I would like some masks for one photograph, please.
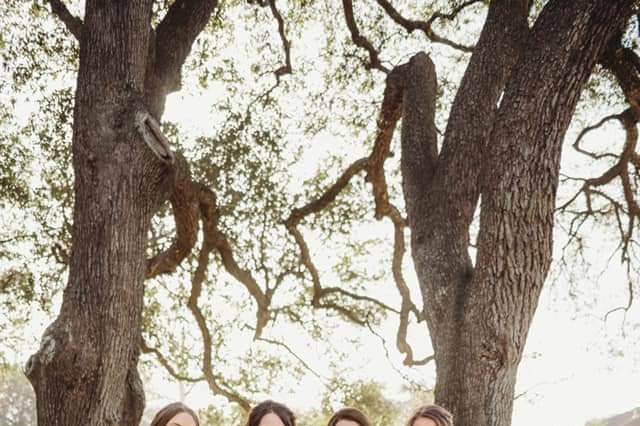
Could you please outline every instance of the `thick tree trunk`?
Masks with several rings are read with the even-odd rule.
[[[151,153],[135,129],[135,112],[143,109],[141,101],[143,95],[150,34],[151,0],[111,2],[88,0],[84,25],[80,42],[80,62],[75,103],[73,142],[73,163],[75,175],[75,198],[71,265],[60,314],[43,335],[41,350],[30,359],[27,372],[36,392],[39,424],[49,426],[138,425],[144,405],[143,389],[136,370],[145,274],[145,244],[151,217],[167,196],[168,168]]]
[[[197,35],[203,30],[217,4],[217,0],[175,0],[156,29],[151,28],[152,0],[120,1],[86,0],[85,22],[72,18],[73,32],[80,40],[80,60],[75,101],[72,149],[75,178],[75,196],[71,262],[60,314],[44,333],[40,349],[28,362],[27,373],[35,389],[39,424],[50,426],[138,425],[144,408],[144,393],[137,369],[140,346],[144,280],[148,275],[145,248],[151,218],[175,187],[181,188],[175,179],[190,180],[185,162],[180,160],[172,166],[164,155],[169,147],[155,145],[151,137],[143,139],[141,129],[147,125],[139,119],[149,114],[159,120],[163,110],[167,94],[180,88],[181,68]],[[186,249],[180,246],[174,262],[184,258]],[[61,19],[68,24],[70,17],[62,13]],[[195,240],[190,232],[185,239]],[[155,146],[152,152],[147,142]]]
[[[433,152],[436,136],[428,132],[416,132],[404,127],[424,126],[420,118],[432,113],[432,108],[425,108],[411,91],[410,75],[403,113],[403,179],[412,237],[413,256],[424,297],[426,316],[435,352],[437,373],[436,401],[454,412],[456,426],[506,426],[510,424],[517,369],[537,303],[551,261],[553,218],[562,141],[581,91],[608,38],[625,23],[630,2],[605,0],[568,2],[557,0],[549,2],[531,30],[517,26],[505,29],[508,7],[521,19],[523,9],[514,2],[494,1],[478,45],[455,101],[441,154],[434,159],[415,161],[419,145],[426,152]],[[469,256],[469,225],[480,193],[482,197],[477,259],[473,266]],[[497,56],[505,56],[496,47],[515,45],[512,60],[501,63],[508,69],[499,76],[469,75],[490,72]],[[461,112],[466,110],[482,116],[468,115],[461,120]],[[496,105],[504,86],[503,98],[498,109]],[[510,41],[503,38],[510,33],[516,37]],[[524,41],[523,50],[516,48],[520,40]],[[425,96],[433,96],[434,90],[427,90]],[[486,49],[489,39],[494,49]]]

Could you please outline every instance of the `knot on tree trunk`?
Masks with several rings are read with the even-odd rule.
[[[166,164],[172,165],[175,161],[175,157],[169,146],[169,141],[163,133],[158,122],[146,111],[138,111],[135,115],[135,126],[147,146],[159,160]]]
[[[25,367],[25,373],[37,391],[40,380],[57,381],[59,386],[70,387],[82,380],[96,368],[98,361],[97,355],[93,349],[86,349],[84,342],[84,338],[74,333],[69,323],[54,322],[45,332],[41,340],[41,345],[37,352],[30,357]]]

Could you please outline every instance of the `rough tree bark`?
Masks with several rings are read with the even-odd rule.
[[[173,165],[159,160],[144,142],[137,128],[136,113],[149,112],[159,120],[167,93],[179,89],[180,69],[196,36],[204,27],[217,3],[213,0],[175,1],[156,31],[151,29],[152,0],[120,1],[87,0],[84,23],[72,16],[60,1],[51,1],[53,10],[80,41],[80,60],[76,91],[72,142],[75,198],[72,237],[72,253],[68,280],[59,317],[45,330],[40,350],[29,359],[26,372],[36,391],[38,424],[52,426],[120,425],[131,426],[139,424],[144,404],[144,394],[137,370],[139,352],[145,276],[147,272],[145,250],[150,220],[159,207],[170,195],[176,177],[185,175],[175,168],[185,164],[179,161]]]
[[[457,426],[508,426],[511,420],[516,375],[531,321],[552,258],[552,228],[562,140],[582,89],[609,38],[625,24],[631,1],[572,1],[554,0],[547,3],[531,29],[527,27],[528,1],[497,1],[491,3],[485,25],[453,104],[441,151],[438,155],[434,128],[435,68],[426,55],[417,55],[409,63],[403,107],[402,158],[403,184],[411,233],[412,253],[424,300],[425,313],[434,348],[437,372],[436,401],[454,412]],[[476,260],[472,262],[469,252],[469,229],[480,195],[482,199]]]

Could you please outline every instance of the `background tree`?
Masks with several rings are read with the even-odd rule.
[[[2,255],[23,279],[2,287],[46,305],[68,266],[68,283],[59,318],[48,331],[28,371],[41,398],[40,417],[52,424],[87,424],[86,412],[93,423],[135,424],[143,408],[136,370],[138,347],[180,381],[205,382],[212,391],[246,408],[265,385],[277,382],[288,359],[309,370],[278,332],[299,330],[338,347],[330,333],[345,321],[374,331],[385,314],[397,316],[396,346],[408,366],[427,364],[434,357],[415,353],[408,339],[409,327],[429,325],[438,372],[436,399],[456,412],[459,424],[509,424],[516,373],[535,306],[551,260],[551,236],[561,143],[582,89],[599,59],[593,93],[611,93],[612,75],[619,81],[632,109],[616,116],[629,132],[621,154],[588,152],[577,142],[575,146],[595,160],[616,161],[598,180],[566,178],[577,190],[559,209],[569,220],[568,234],[578,242],[588,221],[608,222],[620,231],[620,252],[629,269],[629,283],[634,273],[637,163],[633,91],[636,74],[631,34],[622,32],[630,12],[631,2],[582,2],[571,8],[561,2],[467,2],[451,5],[434,2],[419,9],[380,0],[376,9],[344,0],[341,5],[321,2],[143,2],[105,7],[101,2],[87,2],[85,10],[72,13],[57,0],[49,3],[68,31],[54,25],[41,3],[10,2],[3,18],[14,39],[3,41],[3,57],[14,78],[1,89],[14,104],[21,89],[40,94],[40,107],[25,124],[4,114],[3,159],[5,212],[16,217],[26,210],[39,230],[6,235],[12,249]],[[224,83],[210,102],[220,116],[199,139],[185,137],[177,126],[165,122],[163,132],[184,151],[173,160],[162,145],[146,147],[138,129],[157,135],[153,122],[134,119],[139,111],[160,118],[167,93],[179,88],[181,70],[191,48],[187,77],[203,86]],[[353,145],[335,150],[299,188],[288,187],[290,168],[306,159],[299,137],[318,138],[330,129],[354,136]],[[424,311],[412,298],[403,263],[407,219],[403,215],[405,201],[414,260],[424,298]],[[241,29],[259,40],[254,56],[242,62],[231,46]],[[319,49],[291,49],[304,27],[327,29],[315,42]],[[393,128],[402,116],[402,157],[390,158]],[[379,300],[388,277],[396,284],[394,300]],[[39,272],[29,261],[32,254],[55,261]],[[359,259],[392,252],[373,269]],[[32,34],[19,26],[27,20],[47,23]],[[71,107],[75,97],[73,150],[69,150]],[[382,232],[385,218],[394,225],[391,239]],[[44,165],[34,179],[26,172],[40,161]],[[67,79],[78,65],[76,92]],[[183,336],[163,332],[180,323]],[[243,286],[245,297],[229,291],[235,283]],[[255,382],[256,365],[269,374]],[[353,178],[364,171],[371,186]],[[367,214],[372,192],[376,217]],[[345,16],[344,26],[335,27],[334,16]],[[239,308],[221,316],[220,306]],[[73,171],[76,181],[73,193],[68,177]],[[366,224],[369,237],[356,237]],[[432,59],[417,53],[429,47]],[[30,179],[43,184],[30,191]],[[68,32],[80,39],[79,50]],[[161,205],[168,197],[172,212]],[[440,142],[436,129],[446,129]],[[61,386],[79,396],[76,401]],[[404,201],[399,176],[404,180]]]

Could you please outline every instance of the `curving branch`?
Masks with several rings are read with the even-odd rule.
[[[321,196],[300,208],[294,208],[290,214],[289,218],[284,221],[285,225],[290,225],[297,226],[303,218],[311,214],[320,212],[335,200],[340,193],[349,183],[354,176],[367,168],[368,162],[368,158],[361,158],[350,165],[336,181],[333,185],[326,190]]]
[[[278,25],[278,30],[285,54],[285,63],[275,71],[276,79],[277,77],[278,82],[282,76],[288,74],[292,74],[292,67],[291,63],[290,52],[291,42],[287,38],[285,32],[284,24],[284,20],[282,16],[278,10],[275,4],[276,0],[269,0],[269,5],[271,12],[273,16],[276,20]]]
[[[174,187],[170,197],[175,222],[176,236],[170,247],[147,261],[146,279],[152,278],[162,274],[173,273],[180,264],[192,251],[197,239],[199,215],[199,207],[198,202],[199,192],[197,186],[192,182],[187,160],[181,155],[177,155],[174,171],[175,180]]]
[[[258,338],[269,321],[269,313],[270,297],[262,289],[250,272],[239,265],[236,260],[231,246],[226,236],[219,228],[219,217],[218,208],[216,202],[215,194],[206,188],[202,186],[200,201],[200,205],[202,213],[207,212],[207,221],[203,220],[203,232],[208,246],[218,252],[225,270],[246,288],[257,304],[257,319],[255,331],[255,337]]]
[[[53,13],[61,20],[69,32],[79,41],[81,37],[81,35],[83,24],[82,20],[71,13],[63,2],[62,0],[49,0],[50,5]]]
[[[566,176],[565,180],[581,181],[582,185],[578,191],[556,210],[574,215],[569,230],[570,242],[574,239],[580,227],[590,217],[601,213],[605,215],[611,211],[615,213],[621,237],[621,245],[623,257],[625,257],[634,232],[633,222],[640,219],[640,206],[637,199],[637,191],[633,190],[628,167],[634,155],[638,142],[637,118],[631,109],[616,115],[625,130],[626,138],[622,153],[617,158],[616,163],[597,177],[584,179]],[[616,178],[620,179],[625,206],[601,190],[597,189],[613,182]],[[586,210],[576,212],[569,209],[581,195],[585,197]],[[603,210],[594,209],[593,204],[594,195],[609,203],[609,208]],[[625,228],[621,215],[627,216],[630,225]]]
[[[366,180],[371,183],[375,204],[375,217],[379,220],[388,214],[391,207],[388,200],[387,187],[383,164],[390,155],[390,145],[396,125],[401,116],[402,110],[402,104],[406,74],[406,64],[395,68],[388,74],[381,109],[377,121],[377,131],[373,149],[369,157],[369,165]]]
[[[219,377],[214,374],[212,353],[213,341],[205,317],[198,304],[198,300],[202,292],[203,284],[207,275],[210,254],[215,247],[215,230],[217,226],[218,214],[213,193],[202,187],[201,196],[201,217],[203,224],[203,241],[198,256],[196,269],[191,277],[191,291],[187,305],[195,320],[202,336],[203,346],[202,363],[201,367],[205,378],[210,389],[213,393],[224,396],[230,401],[235,402],[245,411],[249,411],[250,407],[249,401],[233,390]]]
[[[367,327],[372,334],[377,337],[380,341],[386,357],[389,362],[391,367],[408,383],[417,389],[425,389],[423,384],[416,383],[409,377],[397,368],[396,367],[391,359],[390,353],[388,347],[386,339],[378,332],[375,330],[370,322],[367,322]],[[426,365],[430,362],[435,361],[435,355],[433,354],[425,357],[416,361],[411,365],[416,366],[421,366]]]
[[[378,52],[367,38],[360,34],[354,15],[352,0],[342,0],[345,19],[353,41],[356,46],[366,50],[369,56],[369,62],[364,64],[367,69],[376,69],[387,74],[389,73],[389,69],[382,65],[380,61]]]
[[[377,122],[377,132],[373,150],[370,156],[370,166],[368,171],[367,180],[371,182],[375,205],[375,216],[379,221],[386,216],[392,222],[394,229],[394,247],[392,259],[392,274],[401,298],[400,321],[396,338],[396,345],[399,351],[405,355],[404,365],[421,365],[422,361],[413,359],[413,350],[407,340],[407,336],[410,314],[414,314],[418,321],[422,320],[423,316],[412,301],[409,288],[406,283],[402,271],[402,264],[405,252],[405,228],[407,224],[397,207],[390,203],[384,169],[384,162],[389,156],[392,138],[397,122],[403,113],[403,100],[405,93],[411,65],[405,64],[393,69],[387,78],[381,110]]]
[[[440,43],[460,51],[468,53],[473,51],[473,47],[460,44],[438,35],[432,28],[434,22],[438,19],[444,19],[451,20],[455,19],[460,12],[471,5],[482,2],[482,0],[470,0],[462,3],[456,7],[449,13],[435,12],[427,21],[411,20],[404,17],[398,12],[388,0],[376,0],[377,2],[394,22],[403,27],[410,33],[416,30],[422,31],[428,39],[435,43]]]
[[[249,401],[238,393],[220,377],[214,374],[211,333],[208,327],[205,316],[199,307],[198,302],[207,275],[210,253],[216,249],[221,255],[223,264],[229,273],[246,286],[258,303],[256,334],[257,339],[269,319],[267,298],[248,272],[239,267],[235,261],[231,248],[225,236],[218,228],[219,213],[214,193],[204,186],[191,181],[186,163],[183,157],[179,156],[176,169],[176,185],[171,197],[176,223],[176,239],[168,249],[149,260],[147,266],[147,278],[174,271],[179,264],[189,255],[195,243],[198,229],[198,220],[202,222],[203,242],[197,257],[197,267],[191,278],[191,291],[187,306],[194,318],[201,333],[203,345],[202,366],[203,377],[192,378],[179,374],[157,348],[150,347],[143,342],[141,351],[154,355],[171,376],[179,380],[190,381],[206,381],[212,392],[225,397],[230,401],[238,403],[243,410],[248,411],[250,407]]]
[[[235,259],[232,247],[225,235],[218,227],[219,214],[214,193],[202,185],[192,181],[186,159],[179,154],[174,169],[174,186],[170,198],[176,226],[176,236],[170,247],[147,261],[147,279],[163,274],[173,273],[180,264],[192,251],[196,243],[198,230],[198,221],[202,221],[202,227],[205,240],[210,244],[212,250],[216,250],[219,254],[226,271],[245,287],[256,302],[257,308],[256,337],[258,337],[269,321],[269,306],[272,293],[265,293],[249,271],[242,268]]]
[[[300,208],[294,208],[287,219],[283,221],[284,226],[293,237],[300,251],[301,262],[311,275],[313,288],[312,307],[333,310],[341,314],[351,321],[359,325],[365,325],[365,321],[350,310],[334,302],[325,300],[328,295],[338,293],[356,300],[371,302],[384,309],[394,311],[389,306],[375,299],[365,296],[361,296],[336,287],[325,288],[321,286],[320,274],[312,260],[308,246],[302,234],[298,228],[299,223],[307,216],[321,211],[330,205],[355,175],[365,170],[368,163],[368,158],[362,158],[350,165],[336,181],[319,197]]]
[[[484,2],[484,0],[468,0],[457,5],[459,6],[454,7],[450,13],[444,13],[437,10],[427,21],[427,25],[432,25],[436,19],[444,19],[451,20],[455,19],[460,12],[466,8],[474,4]],[[385,0],[378,0],[381,1],[387,1]]]

